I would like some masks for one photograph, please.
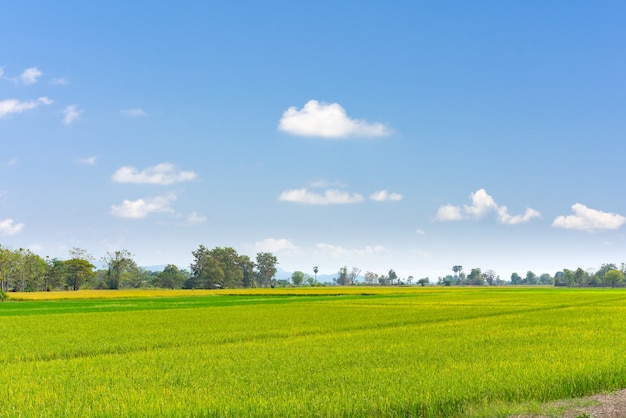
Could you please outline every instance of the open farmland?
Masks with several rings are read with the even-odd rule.
[[[621,289],[487,288],[464,289],[434,288],[394,290],[356,287],[297,290],[260,290],[227,295],[223,292],[191,293],[119,293],[119,298],[23,301],[0,304],[2,335],[0,342],[0,416],[465,416],[506,416],[545,401],[573,397],[626,387],[626,291]]]

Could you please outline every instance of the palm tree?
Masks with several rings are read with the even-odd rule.
[[[452,267],[453,272],[454,272],[456,277],[459,278],[460,278],[460,273],[463,269],[463,267],[459,265],[456,265]]]
[[[315,280],[317,283],[317,274],[319,270],[320,269],[316,266],[314,266],[313,270],[315,274]]]

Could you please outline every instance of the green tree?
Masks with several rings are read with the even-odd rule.
[[[61,260],[55,258],[48,261],[48,266],[45,273],[44,278],[44,291],[50,291],[62,285],[64,279],[66,275],[66,267],[65,263]]]
[[[546,285],[550,285],[554,283],[554,280],[549,273],[543,273],[539,278],[539,283]]]
[[[484,283],[484,279],[480,268],[473,268],[467,278],[470,285],[483,285]]]
[[[391,283],[391,285],[393,285],[395,280],[399,279],[398,278],[397,273],[392,269],[390,269],[388,273],[388,279]]]
[[[538,279],[535,273],[531,271],[528,271],[524,280],[524,283],[527,284],[531,285],[535,285],[538,283]]]
[[[305,279],[305,274],[301,271],[294,271],[291,276],[291,280],[295,286],[301,286]]]
[[[585,281],[587,277],[587,273],[581,268],[579,267],[574,273],[574,281],[580,288]]]
[[[177,266],[172,264],[165,265],[165,267],[162,272],[161,272],[156,275],[155,283],[157,287],[175,289],[181,288],[189,276],[188,272],[185,270],[180,270]]]
[[[615,287],[617,283],[621,283],[624,279],[624,274],[622,271],[615,269],[611,269],[604,274],[604,282],[610,284],[613,288]]]
[[[345,285],[349,283],[349,275],[348,271],[347,266],[346,266],[339,268],[338,276],[335,282],[339,285]]]
[[[497,277],[498,277],[494,270],[486,270],[483,274],[484,279],[486,280],[489,286],[493,286],[496,281]]]
[[[272,253],[266,252],[259,252],[256,256],[256,263],[257,275],[262,286],[266,287],[269,286],[277,271],[276,265],[278,264],[278,260]]]
[[[96,267],[92,263],[87,260],[77,258],[73,258],[68,260],[64,261],[65,267],[65,282],[67,287],[75,291],[80,289],[82,285],[89,282],[94,275],[93,269]]]
[[[124,249],[110,253],[112,252],[107,252],[106,256],[102,258],[103,263],[107,266],[107,285],[109,289],[119,289],[124,278],[125,281],[134,280],[127,276],[138,275],[138,269],[131,253]]]
[[[459,265],[456,265],[452,267],[452,271],[454,272],[455,281],[460,284],[463,284],[463,279],[462,274],[463,266]]]
[[[257,278],[254,269],[256,264],[251,260],[249,256],[245,255],[241,255],[239,260],[239,264],[243,274],[242,284],[244,288],[248,288],[257,287]]]

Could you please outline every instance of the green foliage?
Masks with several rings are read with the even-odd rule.
[[[0,289],[0,302],[3,302],[7,300],[8,298],[8,296],[4,290]]]

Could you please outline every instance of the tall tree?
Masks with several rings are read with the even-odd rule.
[[[335,282],[339,285],[345,285],[349,283],[349,275],[347,266],[344,266],[339,269],[338,276]]]
[[[358,277],[361,272],[361,270],[360,269],[356,267],[352,267],[351,271],[348,274],[348,278],[351,285],[353,285],[355,284]]]
[[[132,254],[124,249],[110,253],[112,252],[107,252],[106,256],[101,259],[107,266],[107,284],[110,289],[119,289],[123,278],[128,275],[134,275],[138,274],[138,270]]]
[[[486,280],[489,286],[493,286],[496,281],[497,275],[495,271],[490,269],[488,270],[486,270],[483,274],[484,279]]]
[[[484,279],[480,268],[473,268],[467,278],[469,282],[470,285],[483,285],[484,283]]]
[[[392,269],[390,269],[388,273],[388,278],[392,286],[394,283],[394,281],[398,279],[397,273]]]
[[[378,281],[378,276],[377,274],[370,271],[367,271],[364,275],[365,282],[368,284],[376,284]]]
[[[604,274],[604,278],[605,282],[609,284],[614,288],[616,284],[621,282],[624,281],[624,274],[621,270],[613,269],[608,271]]]
[[[89,281],[94,275],[93,269],[96,267],[92,263],[86,260],[77,258],[73,258],[68,260],[64,261],[65,267],[65,274],[66,272],[65,280],[67,287],[75,291],[80,289],[81,286]]]
[[[277,271],[276,265],[278,264],[278,260],[272,253],[266,252],[259,252],[256,256],[256,264],[257,274],[259,278],[261,285],[265,287],[269,286]]]
[[[314,266],[313,269],[315,277],[314,276],[315,282],[317,282],[317,274],[319,270],[318,266]]]
[[[456,265],[452,267],[452,271],[455,273],[455,277],[457,280],[461,278],[460,276],[463,269],[463,266],[459,265]]]

